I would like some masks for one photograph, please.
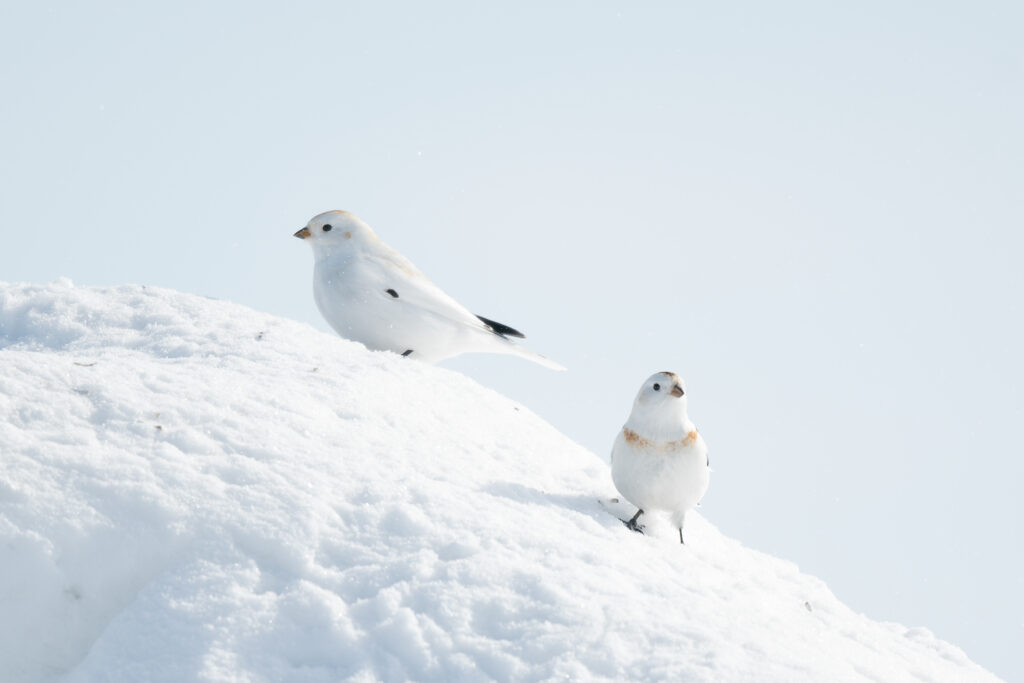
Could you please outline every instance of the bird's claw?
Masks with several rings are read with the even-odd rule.
[[[635,520],[620,520],[627,528],[637,533],[644,534],[645,526],[636,522]]]

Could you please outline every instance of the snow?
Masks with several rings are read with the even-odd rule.
[[[0,284],[0,497],[0,681],[294,681],[599,679],[725,681],[989,681],[997,679],[927,630],[873,621],[843,606],[822,583],[790,563],[745,548],[692,512],[684,547],[666,522],[653,524],[653,535],[632,534],[597,501],[615,496],[606,462],[572,442],[527,409],[457,373],[364,348],[307,326],[220,301],[148,287],[82,288],[63,280],[47,285]],[[620,425],[594,425],[612,438]]]

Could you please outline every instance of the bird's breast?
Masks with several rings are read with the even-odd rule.
[[[650,439],[629,428],[623,427],[623,437],[626,443],[632,448],[639,451],[668,454],[678,452],[695,446],[699,435],[695,429],[688,431],[683,438],[675,440],[660,440]]]

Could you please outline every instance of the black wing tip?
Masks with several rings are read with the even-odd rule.
[[[513,328],[509,326],[486,318],[482,316],[477,315],[477,318],[490,328],[495,334],[504,337],[513,337],[525,339],[525,335]]]

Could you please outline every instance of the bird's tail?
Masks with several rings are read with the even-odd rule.
[[[562,371],[567,370],[564,366],[542,355],[509,340],[505,339],[501,347],[505,353],[518,356],[532,361],[553,370]]]
[[[554,370],[565,371],[565,367],[525,347],[519,345],[510,338],[524,339],[525,335],[512,327],[478,315],[476,317],[491,334],[486,335],[486,351],[497,351],[522,357]]]

